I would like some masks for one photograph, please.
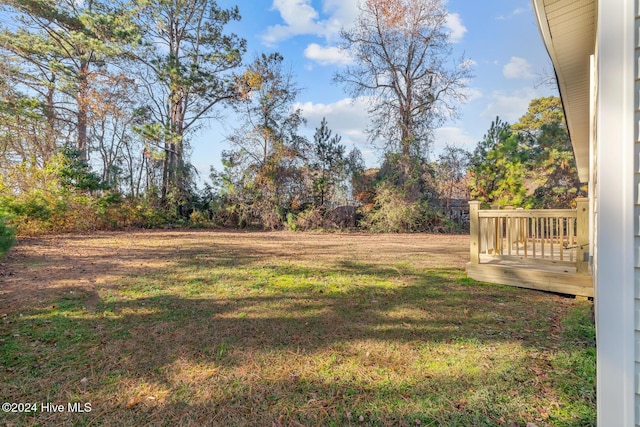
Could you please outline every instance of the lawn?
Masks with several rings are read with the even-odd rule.
[[[469,241],[467,236],[212,232],[208,231],[136,231],[22,239],[0,267],[0,395],[4,402],[35,403],[36,412],[0,414],[0,424],[19,425],[368,426],[577,426],[595,425],[595,345],[591,303],[559,295],[475,282],[464,276]],[[64,412],[53,412],[42,404],[63,405]],[[77,405],[90,412],[69,412],[68,403]]]

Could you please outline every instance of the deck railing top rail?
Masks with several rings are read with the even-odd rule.
[[[481,218],[551,218],[570,217],[577,218],[577,210],[573,209],[536,209],[532,210],[516,209],[504,209],[502,210],[478,210],[478,216]]]

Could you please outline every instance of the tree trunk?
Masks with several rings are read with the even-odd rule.
[[[47,92],[45,104],[44,113],[47,122],[47,126],[45,132],[45,146],[42,153],[43,159],[45,163],[51,159],[56,150],[56,116],[54,103],[55,87],[55,74],[51,78],[51,82]]]
[[[88,80],[89,68],[89,61],[84,58],[81,62],[79,72],[79,89],[76,97],[77,107],[77,140],[76,147],[80,155],[80,159],[85,161],[88,159],[87,146],[87,130],[88,108],[88,100],[89,84]]]

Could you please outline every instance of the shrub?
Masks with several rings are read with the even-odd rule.
[[[424,210],[422,216],[422,222],[420,226],[420,231],[423,231],[439,233],[464,233],[469,231],[467,229],[466,232],[462,226],[446,217],[443,213],[432,210],[427,206]]]
[[[378,189],[375,199],[375,204],[367,209],[362,209],[364,215],[363,226],[374,232],[431,232],[446,233],[459,232],[461,228],[452,221],[446,218],[443,214],[432,209],[427,202],[409,201],[401,191],[388,184],[382,184]]]
[[[286,216],[286,220],[285,227],[288,231],[299,231],[299,228],[297,223],[295,214],[291,212],[288,212]]]
[[[213,225],[212,221],[208,217],[207,213],[200,210],[194,210],[189,217],[189,222],[191,227],[196,228],[204,228],[209,227]]]
[[[375,198],[375,207],[370,212],[366,213],[363,224],[373,232],[408,232],[419,231],[420,225],[422,221],[422,214],[419,202],[408,202],[402,193],[390,185],[384,184],[379,186]]]
[[[15,234],[13,228],[9,226],[6,222],[7,217],[6,213],[0,211],[0,258],[4,256],[11,248],[15,242]]]
[[[324,209],[321,207],[312,207],[302,212],[297,216],[296,223],[299,229],[304,231],[311,230],[320,229],[324,227]]]

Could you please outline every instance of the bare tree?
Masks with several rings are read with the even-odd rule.
[[[467,150],[453,145],[447,144],[439,156],[435,166],[435,171],[437,179],[437,188],[439,195],[440,201],[444,203],[445,214],[451,219],[453,215],[452,202],[455,198],[468,200],[468,194],[467,169],[469,166],[471,155]]]
[[[352,96],[368,96],[373,98],[369,112],[372,120],[370,131],[371,140],[383,139],[388,150],[401,153],[405,157],[424,154],[427,150],[433,129],[449,117],[455,115],[457,103],[467,100],[464,90],[466,80],[470,77],[470,62],[464,60],[448,63],[451,56],[451,40],[445,24],[448,16],[443,0],[364,0],[360,6],[360,14],[353,28],[342,31],[342,47],[354,58],[355,64],[347,67],[335,76],[336,81],[345,85]]]

